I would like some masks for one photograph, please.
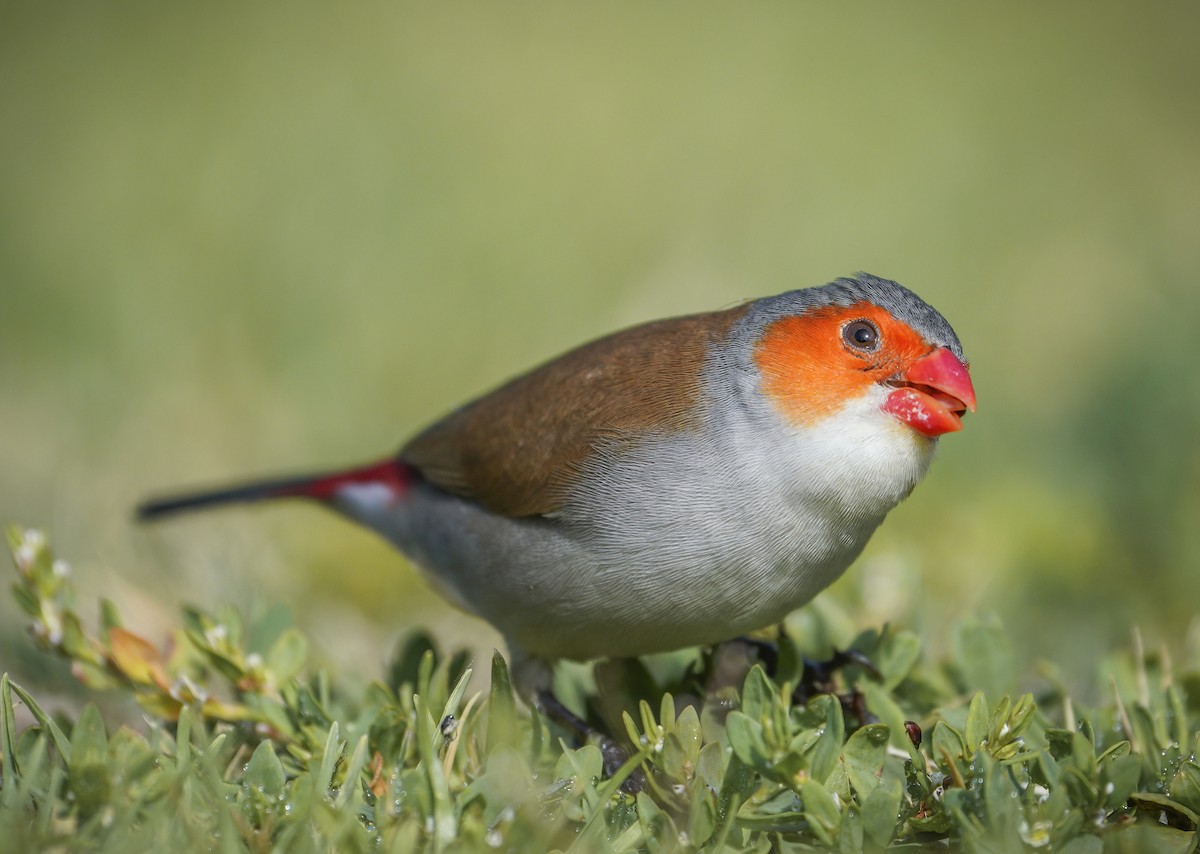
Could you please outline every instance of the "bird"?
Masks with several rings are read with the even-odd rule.
[[[339,471],[245,483],[146,501],[136,511],[143,521],[224,504],[291,498],[312,500],[381,535],[414,563],[432,586],[452,603],[494,625],[507,641],[514,684],[527,700],[549,692],[555,661],[635,656],[726,641],[778,622],[822,591],[849,567],[886,516],[925,477],[940,436],[962,429],[964,415],[977,407],[968,363],[957,335],[943,316],[909,289],[893,281],[862,273],[713,311],[644,323],[576,347],[448,413],[380,461]]]

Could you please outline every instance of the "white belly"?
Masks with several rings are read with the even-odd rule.
[[[887,512],[909,493],[928,467],[934,445],[881,413],[872,401],[863,400],[861,418],[838,419],[838,430],[815,427],[799,435],[780,425],[777,436],[762,436],[761,427],[753,447],[734,447],[723,441],[684,435],[647,443],[600,462],[587,483],[554,518],[513,519],[494,516],[476,505],[420,484],[396,507],[343,507],[349,514],[384,534],[420,565],[433,583],[453,600],[493,623],[513,642],[535,656],[578,658],[633,655],[719,641],[773,623],[809,600],[836,579],[856,557]]]

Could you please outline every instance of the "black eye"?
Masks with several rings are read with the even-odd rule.
[[[879,342],[879,333],[875,326],[864,319],[847,324],[843,329],[843,338],[845,342],[856,349],[871,352],[878,348]]]

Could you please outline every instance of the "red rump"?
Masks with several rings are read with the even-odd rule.
[[[415,478],[413,470],[407,465],[394,458],[360,468],[320,477],[307,482],[294,484],[280,489],[275,495],[282,497],[293,496],[327,500],[333,497],[340,488],[354,484],[376,484],[386,486],[397,499],[405,494]]]

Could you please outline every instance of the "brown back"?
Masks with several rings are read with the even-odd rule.
[[[409,441],[401,450],[401,458],[416,467],[427,480],[448,492],[477,501],[493,512],[512,517],[549,514],[560,508],[592,450],[602,444],[631,442],[648,432],[683,431],[695,425],[704,359],[711,344],[722,340],[747,307],[742,306],[729,310],[658,321],[628,329],[586,344],[513,380],[443,418]]]

